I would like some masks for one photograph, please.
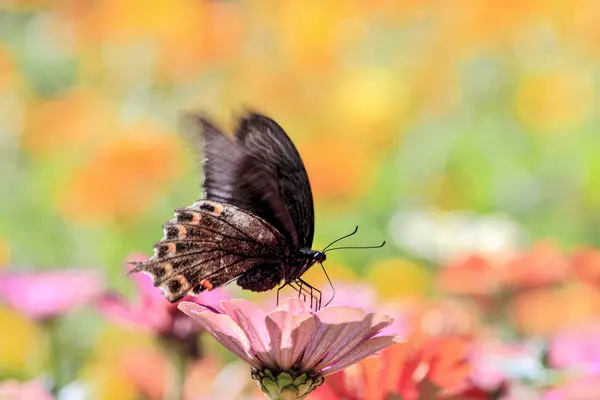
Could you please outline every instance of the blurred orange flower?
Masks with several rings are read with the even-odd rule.
[[[34,102],[30,107],[25,128],[22,138],[22,146],[36,156],[46,156],[59,153],[64,154],[71,150],[79,150],[83,147],[89,149],[96,145],[106,137],[106,133],[111,129],[111,108],[98,94],[85,90],[77,89],[64,93],[60,97]]]
[[[500,273],[498,266],[493,265],[493,261],[485,257],[478,255],[472,255],[465,258],[457,260],[439,270],[437,277],[437,283],[439,288],[443,291],[456,294],[469,295],[488,295],[496,291],[501,286]]]
[[[152,126],[139,126],[123,132],[122,136],[101,149],[88,160],[86,164],[73,172],[66,182],[61,193],[58,206],[64,217],[75,222],[84,223],[92,223],[116,221],[126,221],[141,215],[165,190],[175,180],[182,170],[181,159],[182,155],[177,136],[158,131]]]
[[[4,43],[0,42],[0,90],[4,89],[10,84],[14,82],[17,71],[16,64],[14,60],[13,56],[9,48]]]
[[[159,36],[174,35],[187,32],[188,28],[198,21],[196,12],[202,9],[203,3],[190,0],[153,0],[149,2],[141,0],[132,0],[125,2],[114,0],[101,0],[93,2],[82,2],[75,0],[70,0],[62,3],[59,7],[64,18],[78,30],[78,40],[97,42],[97,41],[120,42],[130,41],[149,36]]]
[[[235,2],[208,1],[210,2],[198,2],[196,6],[189,9],[191,15],[186,17],[187,24],[182,24],[177,32],[162,38],[159,48],[160,55],[159,68],[165,76],[172,80],[183,82],[188,79],[198,75],[201,71],[215,63],[221,63],[229,61],[238,55],[245,36],[245,22],[241,5]]]
[[[423,301],[418,301],[407,307],[407,317],[412,330],[412,338],[421,337],[434,337],[448,335],[470,336],[478,334],[481,330],[484,323],[483,318],[479,309],[474,303],[468,300],[462,300],[446,298]]]
[[[528,291],[515,296],[509,308],[509,315],[516,327],[525,334],[547,336],[554,334],[564,327],[573,324],[586,322],[600,314],[600,292],[590,286],[577,282],[570,282],[562,287],[555,289],[540,289]]]
[[[521,254],[518,255],[503,268],[504,282],[507,286],[522,287],[538,287],[565,280],[569,275],[571,269],[568,259],[561,253],[556,244],[552,241],[540,241],[532,246]]]
[[[313,395],[317,400],[384,400],[397,395],[406,400],[429,399],[440,399],[447,398],[456,391],[463,389],[470,372],[468,361],[469,339],[451,336],[431,339],[415,344],[409,342],[393,346],[385,350],[377,357],[369,358],[327,378],[322,388],[317,389]]]
[[[165,385],[168,379],[169,367],[167,359],[161,352],[153,348],[149,347],[126,350],[123,351],[117,363],[114,367],[120,371],[134,386],[145,398],[158,400],[164,398]]]
[[[582,280],[600,289],[600,250],[592,247],[585,247],[577,250],[572,254],[571,259],[574,271]]]
[[[298,146],[311,181],[312,189],[316,197],[324,199],[333,199],[356,198],[367,192],[374,183],[372,178],[375,160],[370,159],[368,154],[363,149],[361,144],[355,141],[343,140],[330,136],[326,136],[301,143]],[[322,149],[330,149],[335,151],[329,151],[325,157]]]
[[[254,1],[255,6],[262,7],[263,14],[268,17],[263,21],[271,24],[273,31],[271,35],[280,41],[280,47],[289,63],[298,65],[305,69],[327,69],[332,66],[337,52],[341,49],[343,45],[351,43],[363,33],[364,26],[359,19],[350,20],[356,10],[351,6],[341,7],[333,3],[326,3],[316,0],[311,0],[300,2],[282,2],[276,3],[261,1]]]

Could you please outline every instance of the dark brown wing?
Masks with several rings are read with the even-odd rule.
[[[186,118],[190,131],[194,132],[192,139],[195,143],[196,147],[203,149],[203,160],[202,165],[204,197],[209,200],[213,200],[221,203],[232,204],[245,209],[241,203],[236,203],[233,198],[233,193],[237,184],[236,172],[239,166],[243,162],[244,156],[244,152],[235,144],[204,117],[191,115]]]
[[[251,185],[261,185],[256,191],[262,194],[262,200],[268,204],[270,210],[257,214],[280,229],[283,233],[298,248],[311,248],[314,234],[314,211],[312,191],[307,173],[299,153],[291,140],[281,127],[274,120],[259,114],[251,113],[241,120],[236,132],[236,144],[243,148],[249,156],[244,167],[241,172],[252,171],[245,174],[245,180]],[[260,176],[259,180],[252,184],[251,175]],[[244,194],[239,192],[235,197]]]
[[[261,217],[279,230],[294,248],[311,248],[314,231],[314,215],[312,193],[306,171],[299,155],[291,140],[279,125],[267,117],[257,114],[250,114],[241,120],[237,129],[235,143],[228,138],[203,117],[188,117],[195,126],[194,130],[201,133],[203,141],[204,157],[203,168],[204,178],[203,185],[206,199],[234,205]]]
[[[197,294],[202,291],[222,286],[235,279],[251,268],[265,264],[278,265],[282,263],[285,240],[281,234],[267,222],[246,211],[234,206],[207,200],[199,200],[192,206],[176,210],[175,218],[164,225],[164,238],[154,246],[155,253],[148,261],[137,263],[132,272],[143,272],[151,276],[154,285],[160,287],[167,299],[172,302],[180,301],[186,294]],[[271,268],[272,288],[281,281],[281,268]]]

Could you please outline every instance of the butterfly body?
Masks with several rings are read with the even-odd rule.
[[[143,272],[151,276],[154,285],[160,287],[168,301],[176,302],[188,294],[195,294],[222,286],[235,280],[244,289],[259,292],[273,289],[282,282],[289,284],[298,280],[313,264],[325,261],[325,254],[311,249],[314,231],[314,214],[312,194],[307,174],[297,150],[283,129],[269,118],[258,114],[250,114],[240,121],[233,142],[202,117],[190,119],[196,130],[200,131],[204,153],[204,197],[190,206],[176,210],[174,218],[163,226],[164,236],[154,247],[154,254],[148,261],[137,263],[132,272]]]

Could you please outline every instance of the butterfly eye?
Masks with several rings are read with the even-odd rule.
[[[317,263],[321,263],[325,261],[326,260],[326,256],[325,253],[321,252],[316,252],[313,257],[313,260]]]

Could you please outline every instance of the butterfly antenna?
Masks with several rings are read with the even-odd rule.
[[[335,293],[335,289],[324,267],[323,263],[320,263],[320,264],[327,279],[329,283],[333,293],[331,299],[325,304],[325,308],[326,307],[332,302],[335,297],[336,291]]]
[[[386,241],[383,241],[380,245],[372,246],[355,246],[339,247],[327,250],[330,251],[344,249],[370,249],[379,248],[383,247],[386,243]]]
[[[335,240],[325,247],[322,251],[324,253],[329,247],[338,242],[353,235],[357,233],[359,227],[357,225],[353,232],[344,236],[341,237]]]

